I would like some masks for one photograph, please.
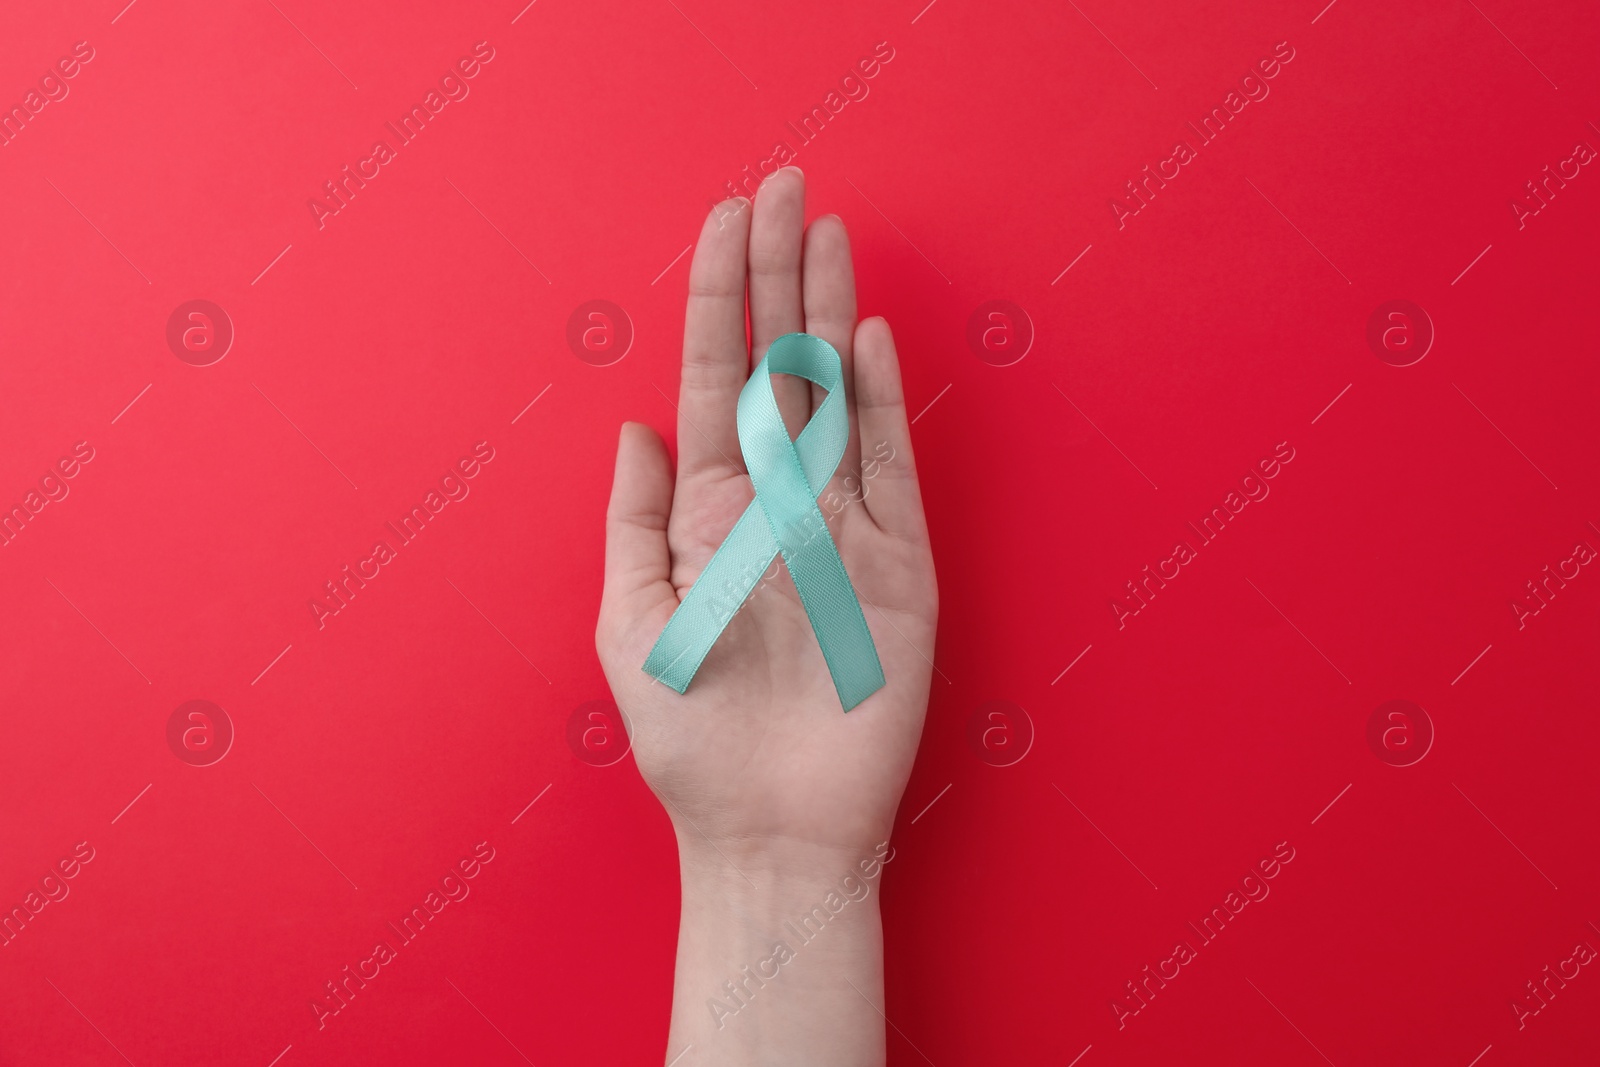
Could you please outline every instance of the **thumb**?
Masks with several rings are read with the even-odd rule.
[[[666,531],[672,505],[673,485],[669,458],[663,441],[653,429],[641,423],[627,422],[621,427],[612,492],[607,512],[604,588],[601,610],[602,619],[610,619],[616,633],[627,627],[628,620],[649,610],[657,600],[676,595],[670,583],[670,555]]]

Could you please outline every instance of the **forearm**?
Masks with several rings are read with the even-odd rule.
[[[713,846],[692,828],[678,833],[682,883],[682,904],[671,1029],[665,1060],[677,1067],[715,1067],[721,1065],[880,1067],[885,1059],[882,934],[878,898],[883,863],[894,855],[885,847],[858,851],[804,848],[740,850],[730,845]]]

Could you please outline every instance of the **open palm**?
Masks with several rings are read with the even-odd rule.
[[[882,318],[858,322],[849,241],[841,220],[831,215],[804,226],[804,177],[789,167],[770,178],[751,202],[726,201],[706,221],[691,265],[680,395],[676,477],[661,437],[640,423],[623,426],[607,523],[605,586],[597,630],[598,652],[617,702],[631,724],[635,762],[665,804],[680,836],[702,836],[727,858],[790,847],[861,854],[887,839],[920,736],[931,680],[937,594],[893,338]],[[736,431],[736,402],[753,364],[779,335],[803,331],[827,340],[840,353],[851,429],[849,446],[819,505],[850,575],[882,663],[887,685],[845,715],[801,601],[779,560],[726,627],[683,696],[647,675],[640,667],[672,613],[753,497]],[[804,379],[777,374],[772,385],[792,437],[826,395]]]

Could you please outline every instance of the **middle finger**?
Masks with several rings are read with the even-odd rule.
[[[761,359],[772,342],[784,334],[804,330],[802,294],[802,243],[804,223],[804,176],[798,168],[785,167],[766,179],[756,194],[749,241],[749,297],[753,360]],[[792,437],[797,434],[810,416],[810,382],[790,375],[778,375],[772,381],[777,404]]]

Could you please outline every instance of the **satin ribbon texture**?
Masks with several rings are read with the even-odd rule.
[[[742,389],[737,404],[737,437],[756,495],[672,615],[643,665],[644,671],[681,694],[685,692],[706,656],[776,555],[782,554],[819,644],[844,710],[848,712],[885,684],[882,668],[859,602],[817,501],[844,455],[850,433],[840,356],[826,340],[804,333],[790,333],[773,342]],[[771,374],[786,373],[807,379],[827,390],[827,395],[795,440],[790,438],[773,395]]]

